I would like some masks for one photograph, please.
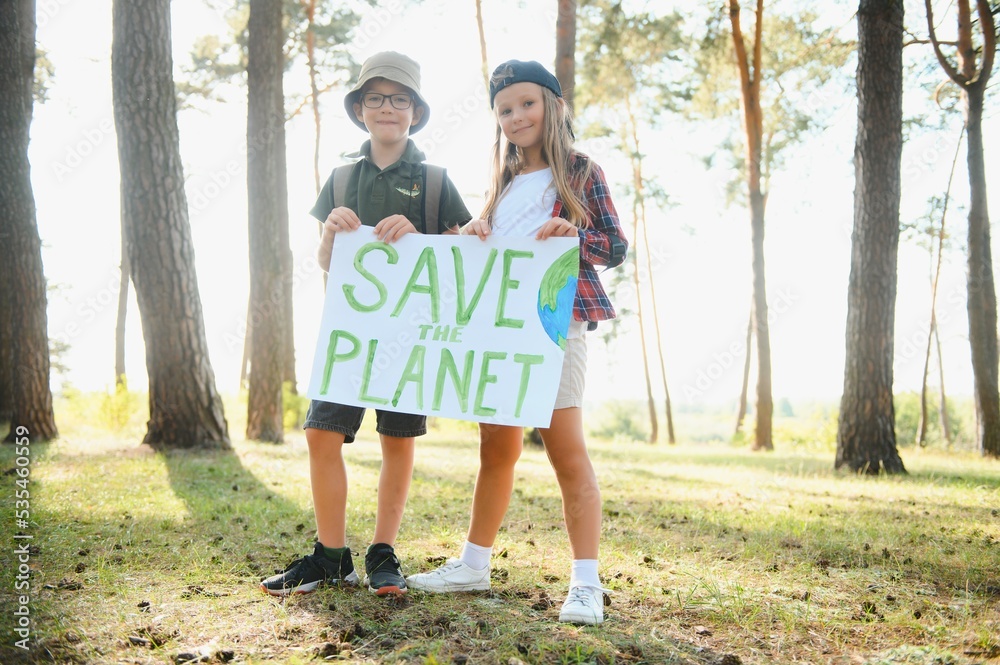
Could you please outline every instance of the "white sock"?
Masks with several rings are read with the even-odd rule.
[[[489,567],[492,553],[492,547],[485,547],[474,544],[466,540],[459,559],[466,565],[475,570],[483,570]]]
[[[579,586],[590,586],[600,588],[601,585],[598,573],[598,559],[578,559],[573,561],[571,574],[570,587]]]

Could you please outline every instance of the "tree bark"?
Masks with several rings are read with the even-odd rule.
[[[482,11],[482,0],[476,0],[476,16],[481,54],[481,68],[486,90],[489,90],[490,78],[490,70],[488,61],[487,48]]]
[[[836,467],[869,474],[906,472],[897,450],[894,427],[893,380],[894,314],[896,292],[902,137],[902,74],[903,8],[899,0],[861,0],[858,15],[858,127],[855,152],[856,181],[851,273],[849,281],[845,379],[838,427]]]
[[[676,444],[676,439],[673,425],[671,400],[668,385],[663,346],[656,300],[654,272],[648,238],[648,228],[645,201],[645,190],[643,172],[642,154],[638,133],[638,123],[631,104],[630,98],[626,97],[626,107],[628,115],[630,136],[632,143],[634,176],[635,198],[638,204],[639,215],[637,224],[641,222],[647,264],[654,331],[663,387],[665,396],[665,413],[669,444]]]
[[[29,132],[32,118],[36,28],[34,0],[10,0],[0,3],[0,207],[3,211],[0,229],[0,263],[4,264],[4,288],[8,291],[2,316],[12,322],[4,332],[5,344],[9,349],[2,362],[9,374],[10,428],[6,440],[12,441],[26,429],[31,440],[49,440],[57,436],[50,385],[50,360],[47,331],[47,298],[28,156]]]
[[[646,327],[643,310],[639,269],[638,254],[634,253],[632,275],[636,298],[636,310],[642,354],[644,375],[647,394],[647,403],[650,422],[650,430],[649,443],[656,443],[658,439],[658,423],[649,367],[649,362],[645,331]],[[632,198],[633,238],[638,238],[639,222],[639,199],[641,195],[641,173],[637,161],[638,155],[630,150],[629,155],[632,168],[635,193]],[[628,143],[627,136],[623,140]]]
[[[967,275],[969,330],[974,372],[976,409],[979,415],[977,437],[983,454],[1000,458],[1000,395],[998,387],[997,306],[992,264],[990,230],[986,193],[987,186],[985,172],[982,120],[984,85],[968,85],[965,95],[968,142],[967,159],[971,199],[968,217],[968,271]]]
[[[741,102],[746,143],[747,182],[751,219],[752,243],[752,267],[754,327],[757,343],[758,372],[756,389],[754,450],[773,450],[772,425],[773,408],[768,310],[766,290],[764,243],[766,195],[762,189],[761,167],[762,163],[763,127],[760,97],[762,69],[762,50],[763,0],[757,0],[753,57],[751,64],[746,48],[740,24],[740,6],[738,0],[729,0],[730,19],[740,78]]]
[[[964,132],[964,128],[958,141],[950,172],[942,208],[941,221],[936,234],[937,248],[934,270],[931,279],[931,306],[929,330],[923,370],[920,400],[921,411],[916,438],[916,445],[926,446],[926,434],[928,423],[927,398],[927,386],[932,344],[934,339],[939,339],[938,329],[936,317],[936,303],[943,259],[944,246],[946,235],[946,221],[952,185]],[[939,365],[941,364],[940,353],[940,344],[938,343]],[[943,422],[947,422],[947,416],[945,412]],[[942,394],[943,392],[943,371],[942,373]],[[933,241],[931,251],[933,252]]]
[[[945,56],[936,35],[931,0],[925,0],[929,37],[940,65],[945,72],[962,90],[965,115],[965,127],[968,137],[967,162],[970,191],[967,270],[969,332],[974,376],[977,440],[983,455],[1000,457],[1000,393],[998,384],[997,308],[992,266],[982,127],[982,115],[985,90],[991,75],[996,51],[996,24],[988,0],[975,0],[982,36],[981,61],[977,69],[977,52],[973,43],[970,0],[957,0],[958,32],[957,48],[958,66],[954,66]]]
[[[940,339],[939,327],[935,325],[934,335],[938,360],[939,379],[940,389],[940,406],[939,417],[943,440],[950,446],[952,442],[952,438],[949,415],[948,416],[943,357]]]
[[[734,436],[741,432],[747,409],[748,386],[751,367],[751,346],[753,338],[754,323],[753,304],[751,301],[751,310],[748,322],[745,344],[745,357],[741,390],[738,403]]]
[[[126,245],[126,232],[123,226],[121,230],[121,249],[120,276],[115,336],[115,379],[116,385],[127,385],[125,362],[125,340],[128,296],[129,292],[130,274],[128,262],[128,251]]]
[[[283,65],[282,4],[280,0],[251,0],[248,45],[248,145],[258,148],[248,154],[249,233],[253,341],[250,356],[247,439],[277,442],[283,441],[282,386],[285,357],[285,285],[284,272],[288,233],[283,94],[282,79]]]
[[[564,98],[570,109],[574,109],[575,65],[576,30],[576,17],[577,5],[576,0],[557,0],[558,11],[556,26],[556,42],[555,75],[560,84]]]
[[[132,281],[135,287],[146,350],[150,417],[144,442],[161,449],[202,446],[229,448],[228,431],[209,358],[198,286],[180,153],[171,54],[170,0],[114,0],[113,9],[112,80],[122,190],[121,203]]]

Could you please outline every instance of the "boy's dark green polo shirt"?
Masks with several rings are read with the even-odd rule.
[[[371,159],[371,141],[367,140],[353,157],[361,156],[349,179],[345,201],[334,202],[333,174],[326,181],[310,214],[323,223],[334,207],[345,206],[355,211],[363,225],[374,226],[383,219],[395,214],[401,214],[407,217],[419,232],[427,233],[422,220],[424,186],[422,163],[426,156],[417,148],[412,139],[408,139],[406,148],[401,158],[395,163],[384,169],[379,169]],[[470,220],[471,216],[452,181],[446,176],[443,183],[439,208],[439,227],[442,231]]]

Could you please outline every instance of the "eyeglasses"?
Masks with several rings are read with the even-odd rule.
[[[412,101],[411,95],[405,94],[399,94],[385,95],[377,93],[365,93],[362,98],[364,106],[371,109],[380,109],[388,97],[392,107],[398,110],[404,110],[410,108]]]

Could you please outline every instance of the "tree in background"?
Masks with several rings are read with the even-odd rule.
[[[114,0],[113,11],[112,78],[115,119],[121,175],[121,203],[132,282],[135,286],[146,349],[150,417],[144,442],[162,449],[200,446],[229,447],[227,426],[208,354],[192,244],[180,154],[170,37],[170,0]]]
[[[997,306],[992,261],[982,123],[985,94],[995,58],[997,39],[994,10],[986,0],[976,0],[978,31],[974,31],[970,0],[956,0],[957,30],[956,51],[957,65],[952,63],[942,50],[942,43],[937,37],[931,0],[925,0],[925,5],[929,37],[939,63],[947,75],[960,89],[964,108],[967,143],[967,163],[970,193],[968,220],[967,276],[969,333],[974,376],[977,423],[977,441],[983,454],[1000,458],[1000,389],[998,383]]]
[[[251,0],[248,27],[248,105],[247,144],[253,148],[248,153],[249,240],[250,258],[250,300],[253,306],[250,316],[254,332],[250,364],[247,427],[247,439],[279,442],[283,440],[282,377],[282,308],[282,227],[285,231],[284,247],[287,243],[288,222],[283,88],[282,83],[283,63],[282,0]]]
[[[632,174],[629,190],[633,221],[633,248],[626,266],[631,276],[635,296],[650,425],[650,443],[658,440],[658,420],[652,384],[642,292],[649,290],[654,335],[663,385],[669,443],[675,443],[672,412],[655,286],[655,265],[651,258],[647,229],[647,201],[653,199],[662,210],[666,205],[666,196],[655,180],[645,174],[640,128],[655,127],[664,111],[677,110],[677,102],[687,96],[687,89],[672,87],[672,81],[683,80],[674,69],[682,43],[681,18],[675,13],[660,16],[651,12],[633,14],[626,10],[621,1],[593,0],[581,7],[579,29],[583,66],[576,98],[577,108],[598,118],[598,126],[589,132],[614,136],[617,149],[628,158]],[[642,284],[639,246],[645,248],[647,284]]]
[[[944,369],[937,318],[937,302],[941,272],[945,250],[948,244],[949,236],[946,230],[947,214],[951,197],[951,190],[964,132],[964,128],[956,146],[946,189],[943,197],[931,196],[929,211],[921,221],[925,222],[922,226],[918,223],[903,226],[902,230],[916,236],[918,243],[927,247],[931,260],[930,282],[931,290],[931,298],[927,340],[925,350],[920,393],[920,414],[914,443],[920,446],[926,446],[929,416],[927,403],[928,391],[928,381],[932,351],[935,344],[938,357],[940,396],[940,421],[943,439],[946,444],[952,443],[947,411]]]
[[[0,227],[0,304],[4,325],[0,325],[0,417],[9,416],[11,426],[7,441],[23,435],[17,428],[26,427],[32,440],[47,440],[57,437],[49,379],[50,365],[47,329],[47,298],[28,157],[29,132],[31,123],[35,88],[35,0],[10,0],[0,3],[0,205],[3,211]]]
[[[284,115],[287,120],[309,109],[312,113],[315,131],[314,156],[314,187],[318,193],[323,177],[318,164],[322,129],[321,96],[357,77],[359,66],[348,51],[349,37],[360,21],[360,2],[347,5],[326,0],[283,0],[283,71],[307,71],[307,82],[303,82],[292,76],[292,93],[285,91]],[[231,32],[225,37],[210,35],[198,40],[192,55],[192,63],[186,70],[189,79],[180,87],[185,99],[203,98],[222,100],[218,89],[226,83],[240,83],[247,70],[247,49],[250,0],[213,1],[212,5],[227,17]],[[281,333],[283,360],[282,365],[283,378],[295,393],[296,380],[294,356],[292,297],[293,269],[287,223],[281,227],[282,278],[281,319],[284,323]],[[241,385],[245,385],[248,364],[253,354],[253,314],[265,305],[251,298],[248,304],[247,329],[241,374]]]
[[[574,110],[576,36],[577,18],[577,5],[576,0],[557,0],[555,74],[562,90],[563,96],[570,109]]]
[[[745,37],[742,22],[743,10],[738,0],[728,0],[725,14],[712,12],[695,53],[694,70],[698,83],[689,112],[695,117],[711,119],[734,116],[739,109],[742,129],[742,139],[727,137],[722,144],[729,149],[742,182],[733,179],[728,185],[727,196],[733,200],[742,187],[751,215],[752,296],[751,321],[757,356],[754,449],[773,449],[772,428],[773,405],[764,248],[765,216],[771,174],[782,167],[784,150],[823,126],[833,103],[816,103],[814,99],[839,99],[824,92],[849,55],[851,46],[838,38],[834,30],[817,30],[818,16],[807,9],[794,15],[770,14],[765,17],[763,0],[756,0],[752,41]],[[734,72],[738,86],[732,86]]]
[[[861,0],[858,12],[858,66],[857,73],[858,125],[855,152],[855,197],[851,268],[848,295],[845,377],[838,425],[836,467],[869,474],[906,472],[896,447],[893,390],[894,323],[899,232],[900,180],[902,144],[902,90],[903,6],[898,0]]]

